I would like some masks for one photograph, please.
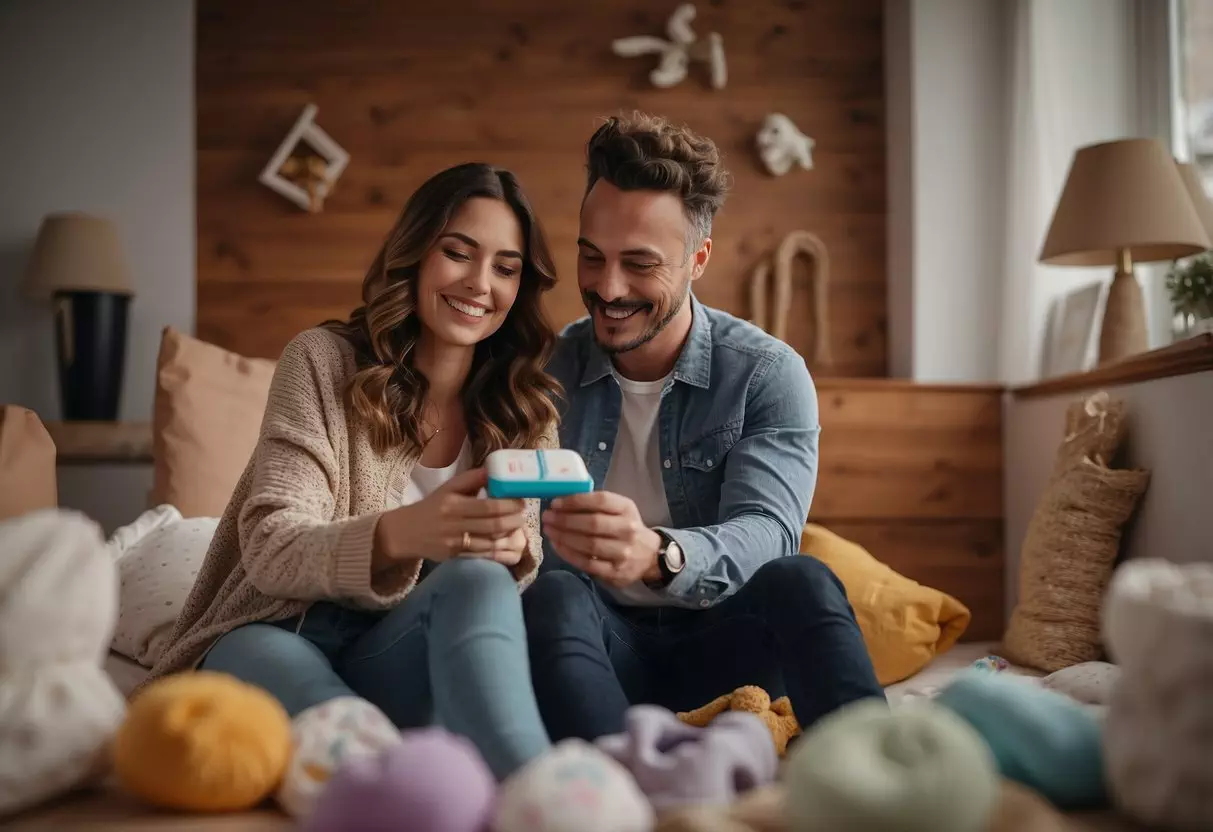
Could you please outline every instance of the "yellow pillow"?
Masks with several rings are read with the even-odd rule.
[[[843,584],[859,624],[880,684],[887,685],[905,679],[922,669],[936,656],[953,646],[968,626],[971,618],[969,609],[953,597],[903,576],[878,560],[862,547],[816,524],[807,523],[802,530],[801,551],[817,558],[829,566]]]

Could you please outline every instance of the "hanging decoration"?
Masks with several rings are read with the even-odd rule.
[[[686,3],[677,7],[667,22],[667,41],[655,36],[640,35],[616,39],[611,46],[615,54],[622,57],[635,57],[648,54],[657,54],[661,56],[657,67],[649,73],[650,82],[657,88],[667,88],[677,85],[686,78],[691,61],[706,63],[710,71],[710,82],[713,89],[723,89],[727,82],[727,69],[722,36],[714,31],[704,39],[698,39],[690,25],[697,13],[693,4]]]
[[[348,164],[350,155],[313,121],[319,108],[314,104],[308,104],[301,115],[260,174],[259,181],[305,210],[315,214],[322,210],[324,201]]]
[[[795,166],[808,170],[813,168],[812,152],[816,141],[800,131],[788,116],[778,113],[772,113],[767,115],[756,137],[756,146],[761,160],[769,173],[774,176],[781,176],[787,173]]]
[[[792,268],[796,257],[804,255],[809,261],[812,304],[811,312],[812,344],[805,361],[812,366],[829,365],[832,361],[829,339],[828,314],[829,261],[825,244],[815,235],[806,231],[794,231],[785,236],[775,250],[773,257],[764,258],[755,268],[750,283],[751,322],[775,337],[786,341],[788,316],[792,303]]]

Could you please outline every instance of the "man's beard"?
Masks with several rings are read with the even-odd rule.
[[[678,299],[660,320],[632,340],[621,345],[607,344],[597,337],[597,330],[595,326],[595,339],[600,349],[608,355],[617,355],[639,348],[656,337],[680,311],[689,296],[691,283],[689,275],[684,283]],[[595,307],[606,308],[629,309],[653,305],[647,302],[607,303],[596,292],[582,291],[583,302],[592,313]]]

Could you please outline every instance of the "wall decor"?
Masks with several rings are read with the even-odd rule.
[[[808,170],[813,168],[812,152],[815,145],[814,139],[802,133],[788,116],[780,113],[772,113],[767,115],[756,137],[756,145],[760,158],[768,172],[774,176],[781,176],[787,173],[796,165]]]
[[[803,256],[809,260],[812,304],[811,321],[812,343],[805,359],[810,366],[826,366],[832,363],[829,337],[828,316],[829,259],[826,247],[819,237],[807,231],[794,231],[785,236],[771,257],[764,258],[755,268],[750,283],[751,322],[780,340],[786,340],[792,295],[792,268],[796,257]]]
[[[640,35],[617,39],[612,44],[613,53],[622,57],[635,57],[648,54],[657,54],[661,56],[658,66],[650,72],[649,78],[653,86],[664,89],[677,85],[687,77],[690,62],[694,61],[706,63],[710,71],[710,83],[715,90],[723,89],[727,82],[727,68],[722,36],[715,31],[702,40],[698,39],[690,25],[697,13],[693,4],[685,3],[676,8],[667,22],[667,41],[654,36]]]
[[[318,109],[315,104],[308,104],[260,174],[258,180],[307,211],[317,213],[322,210],[324,201],[349,162],[349,154],[314,122]]]

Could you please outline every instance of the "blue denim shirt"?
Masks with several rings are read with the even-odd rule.
[[[689,337],[662,394],[658,423],[663,485],[674,527],[663,529],[681,545],[687,564],[664,591],[672,606],[707,607],[737,590],[767,561],[798,552],[801,533],[816,485],[819,431],[818,397],[803,358],[785,343],[732,315],[703,306],[692,296],[693,322]],[[581,453],[598,487],[605,481],[620,420],[622,396],[609,358],[596,344],[589,318],[570,324],[562,333],[548,370],[565,386],[560,432],[561,446]],[[549,546],[544,558],[558,559]]]

